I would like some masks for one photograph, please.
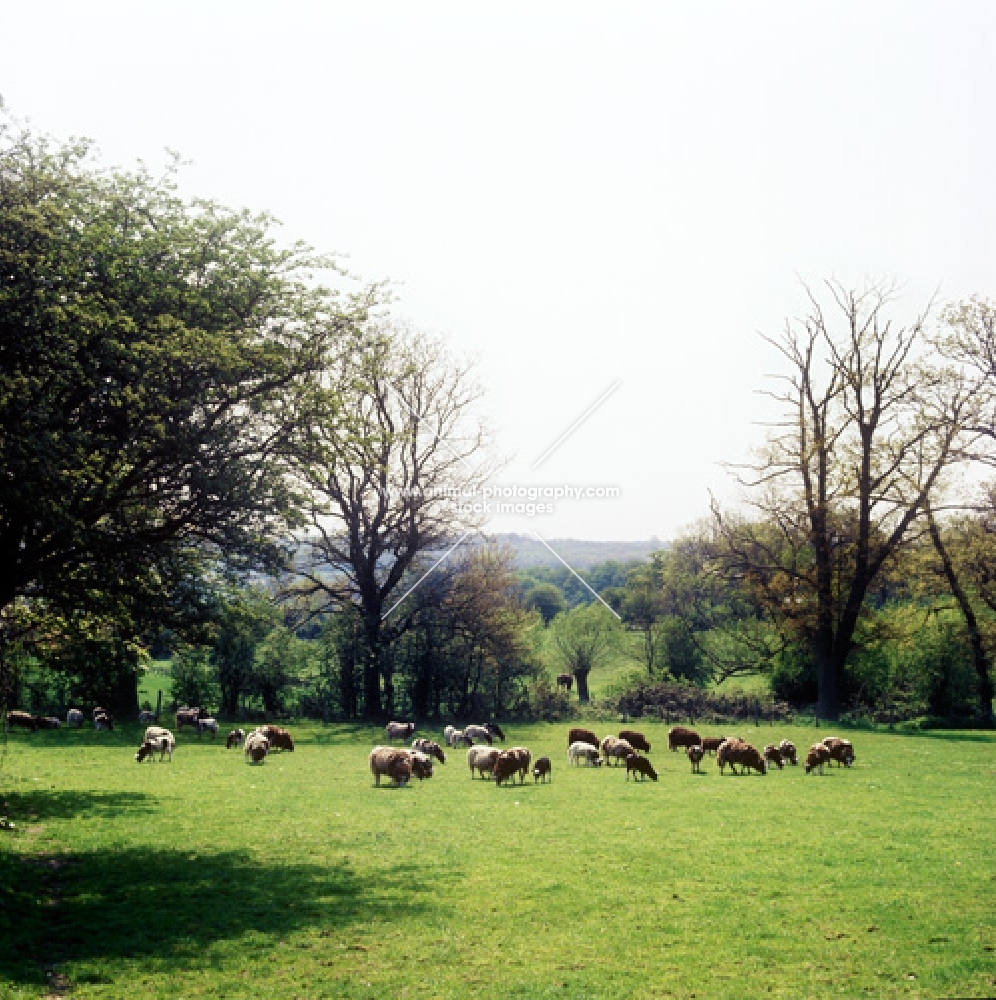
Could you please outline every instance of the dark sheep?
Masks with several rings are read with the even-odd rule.
[[[635,753],[631,753],[626,758],[626,776],[628,781],[631,772],[635,775],[640,775],[640,781],[645,777],[650,777],[652,781],[658,781],[658,774],[648,759]]]
[[[701,773],[700,763],[704,756],[705,752],[702,746],[695,746],[687,748],[686,752],[691,764],[692,773]]]
[[[535,784],[541,777],[545,783],[552,778],[552,765],[549,757],[541,757],[536,760],[533,766],[532,772]]]
[[[618,738],[627,741],[635,750],[647,753],[651,752],[651,745],[644,735],[644,734],[636,731],[624,730],[618,734]]]
[[[571,728],[569,732],[568,741],[568,747],[574,743],[579,742],[588,743],[597,748],[600,748],[601,742],[597,736],[592,731],[581,728]]]
[[[677,726],[670,729],[668,733],[668,743],[670,751],[676,751],[680,747],[685,748],[702,745],[702,741],[698,733],[693,730],[681,726]]]

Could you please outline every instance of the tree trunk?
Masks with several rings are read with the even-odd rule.
[[[577,682],[578,697],[580,704],[588,704],[590,700],[588,685],[588,675],[591,668],[578,668],[573,672]]]

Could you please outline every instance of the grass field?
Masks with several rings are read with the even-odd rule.
[[[855,732],[857,766],[806,777],[801,766],[763,776],[720,777],[711,757],[702,776],[692,776],[684,757],[666,752],[663,727],[646,726],[661,777],[657,784],[626,782],[623,769],[570,769],[566,762],[566,725],[512,727],[508,736],[555,761],[552,784],[503,788],[470,779],[460,751],[422,787],[374,789],[365,759],[382,732],[368,727],[293,725],[299,749],[249,768],[239,752],[182,734],[173,763],[134,763],[139,727],[108,733],[61,731],[11,735],[0,775],[0,814],[15,820],[15,831],[0,831],[0,998],[56,995],[68,988],[74,997],[538,998],[996,996],[996,741],[993,734],[960,733],[911,736]],[[746,726],[740,734],[758,744],[787,737],[803,748],[828,731]]]

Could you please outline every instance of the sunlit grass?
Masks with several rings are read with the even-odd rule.
[[[509,727],[508,739],[554,759],[553,783],[502,788],[471,779],[459,752],[425,785],[402,790],[373,788],[365,756],[383,732],[370,727],[294,725],[298,749],[249,768],[239,752],[184,734],[172,763],[135,764],[138,727],[116,733],[62,731],[12,735],[0,786],[0,814],[13,817],[18,830],[0,837],[0,996],[44,996],[47,967],[68,977],[77,997],[660,997],[993,996],[996,988],[996,829],[993,805],[996,763],[992,733],[918,737],[856,732],[857,766],[806,777],[801,767],[760,777],[720,777],[710,757],[701,776],[693,776],[683,756],[666,752],[665,727],[647,725],[660,782],[627,783],[623,769],[570,769],[566,760],[566,725]],[[740,734],[757,744],[792,737],[801,749],[828,730],[739,726]]]

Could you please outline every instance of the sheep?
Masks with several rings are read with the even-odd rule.
[[[557,674],[556,682],[558,687],[565,687],[568,693],[571,691],[573,683],[573,674],[568,673]]]
[[[703,738],[700,744],[704,752],[715,754],[718,750],[719,746],[728,738],[725,736],[718,737],[709,737]]]
[[[850,767],[854,760],[855,756],[852,744],[848,740],[836,737],[827,737],[822,742],[827,749],[831,760],[837,763],[838,767],[842,764],[846,767]]]
[[[705,749],[700,745],[686,748],[686,752],[691,765],[692,773],[701,773],[700,764],[705,755]]]
[[[686,748],[691,746],[702,745],[702,741],[698,733],[693,730],[681,726],[671,727],[668,733],[668,744],[670,750],[676,752],[679,747]]]
[[[444,742],[450,746],[454,746],[453,738],[457,731],[453,725],[447,725],[444,730]]]
[[[474,746],[474,739],[470,736],[466,735],[464,731],[456,731],[452,736],[452,744],[454,747],[463,746],[470,747]]]
[[[552,765],[549,757],[541,757],[536,760],[533,766],[532,772],[534,779],[534,784],[542,777],[545,782],[551,779],[552,775]]]
[[[213,740],[216,736],[219,728],[218,722],[212,718],[200,718],[197,722],[198,739],[202,736],[205,731],[210,732]]]
[[[635,752],[634,748],[625,740],[610,736],[606,736],[601,743],[601,753],[607,764],[611,757],[616,763],[623,761],[630,754]]]
[[[208,715],[206,711],[197,707],[193,708],[183,706],[177,709],[175,717],[177,732],[182,731],[184,725],[188,725],[196,729],[198,720]]]
[[[141,762],[147,757],[151,760],[153,753],[158,752],[160,762],[167,756],[171,762],[173,751],[175,747],[175,741],[172,735],[168,731],[163,735],[147,738],[139,748],[135,756],[136,762]]]
[[[586,742],[579,741],[572,744],[569,749],[569,759],[572,765],[577,766],[579,761],[583,760],[586,766],[602,766],[602,760],[599,754],[599,749]]]
[[[27,729],[33,732],[37,730],[38,726],[38,721],[37,717],[30,713],[18,710],[13,710],[8,712],[7,717],[7,723],[8,729],[12,729],[16,726]]]
[[[631,773],[641,776],[640,781],[649,776],[655,783],[658,779],[658,774],[648,759],[632,751],[625,759],[626,765],[626,777],[628,781]]]
[[[61,720],[55,717],[36,717],[37,724],[39,729],[56,729],[61,727]]]
[[[67,719],[66,717],[67,726],[71,726],[75,728],[81,728],[83,721],[83,713],[77,709],[70,709],[67,713]]]
[[[581,728],[572,728],[569,730],[568,741],[569,746],[577,742],[582,742],[587,743],[597,748],[600,748],[600,741],[596,735],[589,730]]]
[[[786,760],[793,765],[797,765],[798,761],[796,747],[792,742],[786,739],[781,741],[779,745],[779,750],[783,760]]]
[[[270,749],[270,741],[258,730],[248,736],[245,741],[244,748],[244,754],[250,764],[262,764]]]
[[[153,723],[158,721],[155,713],[149,710],[143,710],[139,712],[138,721],[141,723]]]
[[[104,729],[109,730],[113,730],[114,726],[113,721],[113,717],[108,713],[100,713],[94,717],[94,728],[99,731]]]
[[[734,737],[723,741],[717,751],[717,763],[722,774],[726,764],[730,764],[732,773],[737,774],[735,765],[739,764],[743,769],[742,773],[746,773],[750,769],[756,770],[762,775],[767,773],[766,763],[764,759],[755,747],[738,738]]]
[[[234,746],[241,746],[245,740],[246,734],[240,727],[230,732],[226,738],[226,749],[230,749]]]
[[[406,741],[413,736],[416,728],[415,723],[407,722],[405,723],[392,721],[387,724],[386,728],[387,738],[389,742],[400,739]]]
[[[805,773],[809,774],[818,767],[821,775],[823,774],[823,764],[830,761],[830,752],[823,743],[818,743],[811,746],[805,761]]]
[[[270,749],[285,750],[291,752],[295,749],[293,740],[289,731],[281,727],[270,724],[262,726],[258,731],[262,733],[267,739],[270,745]]]
[[[488,729],[484,726],[478,725],[468,725],[463,731],[464,738],[469,738],[477,742],[481,742],[492,745],[492,736]]]
[[[95,706],[92,710],[92,717],[94,721],[96,721],[97,716],[102,714],[106,715],[110,715],[109,711],[103,707]]]
[[[467,755],[467,762],[473,780],[475,769],[482,779],[485,773],[493,774],[495,762],[501,753],[500,749],[491,747],[475,747],[468,748]]]
[[[500,726],[496,723],[485,723],[485,727],[493,738],[496,738],[503,742],[506,740],[506,735]]]
[[[525,775],[528,771],[531,758],[530,751],[523,747],[516,747],[501,752],[496,760],[493,774],[498,787],[502,781],[511,778],[518,772],[521,785],[524,781]]]
[[[636,731],[624,730],[617,735],[619,739],[626,740],[635,750],[647,753],[651,753],[651,745],[644,735],[644,734]]]
[[[369,766],[375,780],[375,785],[379,787],[381,777],[385,776],[391,778],[393,784],[399,787],[404,786],[410,779],[412,775],[412,763],[410,753],[406,750],[391,747],[377,746],[369,754]]]
[[[157,726],[150,726],[145,729],[144,741],[147,741],[167,737],[171,740],[174,740],[173,734],[167,729]]]
[[[420,781],[428,779],[433,776],[433,763],[431,758],[425,753],[418,751],[404,751],[409,753],[412,772],[415,777]]]
[[[783,769],[783,763],[781,751],[772,744],[767,744],[763,750],[763,755],[766,761],[770,764],[775,764],[779,770]]]
[[[426,754],[436,759],[441,763],[445,763],[446,759],[445,754],[440,746],[433,741],[425,738],[416,738],[412,744],[412,749]]]

